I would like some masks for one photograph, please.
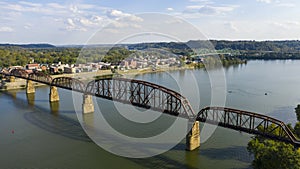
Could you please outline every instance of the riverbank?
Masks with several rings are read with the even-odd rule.
[[[144,74],[155,73],[166,72],[184,70],[186,70],[201,69],[205,67],[203,66],[198,67],[193,64],[189,64],[191,65],[180,66],[166,67],[159,67],[155,69],[150,68],[138,69],[120,70],[116,70],[113,74],[111,70],[100,70],[96,72],[82,72],[74,74],[69,74],[51,75],[52,78],[65,77],[69,77],[81,80],[86,82],[103,77],[108,76],[112,76],[117,75],[121,76],[134,77],[135,75]],[[1,80],[0,87],[0,91],[14,90],[19,89],[26,89],[26,80],[24,79],[16,78],[15,82],[10,82],[7,80]],[[45,86],[45,84],[34,82],[34,86],[37,87],[41,86]]]
[[[5,80],[0,80],[0,91],[6,91],[13,90],[26,89],[26,80],[24,79],[18,78],[13,82],[9,82]],[[46,85],[41,83],[35,82],[33,82],[33,85],[36,87],[44,86]]]
[[[152,68],[138,69],[134,69],[122,71],[121,70],[117,71],[117,73],[124,76],[127,75],[131,76],[139,74],[157,73],[162,72],[174,71],[183,70],[196,69],[193,67],[187,66],[181,67],[176,66],[172,67],[158,68],[154,70]]]

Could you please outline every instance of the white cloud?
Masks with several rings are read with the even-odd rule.
[[[90,4],[77,4],[78,8],[82,9],[83,10],[95,9],[98,8],[94,5]]]
[[[74,21],[70,18],[68,18],[67,21],[68,25],[71,26],[75,27],[75,25]]]
[[[116,10],[111,10],[108,12],[108,16],[113,18],[120,17],[127,17],[131,15],[129,14],[121,12],[123,11]]]
[[[107,16],[112,19],[119,20],[117,19],[124,18],[122,19],[126,18],[128,20],[136,22],[140,22],[144,20],[143,19],[134,15],[127,13],[125,13],[121,11],[113,9],[114,10],[110,10],[107,12]]]
[[[270,22],[271,25],[277,27],[287,30],[294,29],[299,29],[300,27],[300,22],[296,21],[283,21],[279,22],[273,21],[275,22]]]
[[[71,5],[69,8],[69,10],[73,12],[74,13],[81,13],[76,5]]]
[[[0,21],[5,22],[10,21],[14,22],[15,20],[15,18],[17,18],[23,15],[22,14],[21,12],[17,12],[13,11],[11,12],[3,12],[1,13],[0,11]]]
[[[21,2],[16,3],[10,2],[0,2],[0,10],[5,11],[15,12],[26,13],[24,12],[31,13],[29,12],[35,13],[51,15],[56,15],[60,13],[65,13],[65,11],[61,10],[59,11],[49,7],[50,6],[45,6],[41,4],[35,3],[33,3],[21,1]]]
[[[257,2],[268,3],[268,4],[273,2],[273,0],[256,0]]]
[[[190,5],[192,6],[187,6],[185,11],[184,12],[184,13],[188,13],[193,15],[193,17],[197,17],[198,16],[194,14],[207,15],[213,16],[218,15],[223,15],[234,10],[240,6],[234,5],[221,6],[205,5]]]
[[[298,21],[287,21],[286,23],[289,25],[296,26],[300,26],[300,22]]]
[[[67,25],[65,29],[68,31],[80,31],[81,29],[81,27],[77,26],[74,21],[73,19],[69,18],[66,20],[66,23]]]
[[[95,23],[91,21],[90,20],[85,18],[81,18],[80,21],[81,24],[85,26],[91,26],[95,25]]]
[[[13,32],[14,31],[13,28],[5,26],[4,27],[0,27],[0,32]]]
[[[191,10],[195,9],[199,9],[205,6],[203,5],[189,5],[191,6],[187,6],[186,9]]]
[[[74,23],[79,21],[77,20],[79,20],[80,23],[80,19],[76,18],[74,19],[68,18],[66,22],[67,25],[65,29],[68,31],[87,31],[87,29],[77,24]]]
[[[29,2],[23,1],[19,1],[19,3],[26,6],[37,7],[41,7],[42,5],[43,4]]]
[[[209,6],[205,6],[199,9],[199,13],[210,14],[220,14],[225,12],[229,12],[233,10],[235,8],[233,7],[228,6],[226,7],[227,6],[223,7],[219,7]]]
[[[296,6],[296,4],[290,3],[277,3],[276,6],[280,7],[284,7],[291,8]]]
[[[57,3],[48,3],[47,6],[55,9],[65,9],[66,7]]]
[[[28,23],[24,25],[24,28],[29,30],[30,29],[32,28],[32,24]]]
[[[294,7],[297,5],[295,4],[290,2],[279,0],[256,0],[256,1],[261,3],[272,4],[279,7]]]
[[[235,26],[236,25],[232,22],[228,22],[224,24],[225,27],[232,31],[235,31],[236,32],[240,30]]]
[[[271,22],[272,25],[278,27],[285,29],[289,29],[289,26],[287,24],[278,22]]]
[[[100,16],[94,15],[94,17],[93,15],[91,19],[96,22],[102,21],[104,19]]]
[[[215,3],[211,0],[188,0],[191,2],[195,2],[203,4],[211,4]]]
[[[170,7],[165,10],[169,11],[173,11],[174,9]]]

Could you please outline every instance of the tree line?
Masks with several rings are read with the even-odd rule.
[[[250,153],[254,155],[254,159],[251,165],[256,169],[300,169],[300,149],[297,148],[290,144],[272,140],[264,138],[260,136],[255,136],[248,144],[247,148]],[[300,104],[295,108],[295,112],[297,116],[297,124],[293,127],[289,124],[288,126],[295,134],[300,139]],[[276,126],[271,126],[267,129],[278,134],[279,130],[273,128]]]
[[[102,61],[107,62],[116,63],[134,54],[138,54],[138,51],[150,49],[159,49],[173,54],[179,56],[185,56],[190,57],[194,55],[201,54],[214,53],[212,52],[230,54],[230,58],[238,58],[242,60],[247,59],[300,59],[300,41],[296,40],[292,41],[233,41],[211,40],[204,41],[199,40],[197,41],[189,41],[185,43],[179,42],[140,43],[138,44],[122,44],[114,47],[106,46],[95,47],[91,46],[83,47],[85,46],[74,47],[70,46],[66,47],[58,47],[48,44],[34,44],[22,45],[0,44],[0,67],[4,67],[16,65],[24,65],[33,59],[38,63],[50,64],[59,62],[71,64],[77,63],[96,62]],[[225,64],[230,63],[232,59],[223,59]]]

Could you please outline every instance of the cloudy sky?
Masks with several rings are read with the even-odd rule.
[[[202,33],[210,39],[251,40],[269,40],[300,39],[300,0],[147,0],[102,0],[96,1],[92,0],[42,1],[35,0],[25,1],[5,0],[0,2],[0,43],[50,43],[58,45],[65,44],[83,44],[98,30],[104,27],[110,23],[118,20],[123,17],[131,18],[127,21],[136,22],[140,20],[135,14],[151,12],[167,14],[181,18],[197,27]]]

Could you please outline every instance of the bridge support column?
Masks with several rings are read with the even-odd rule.
[[[26,94],[35,93],[35,88],[32,81],[31,80],[27,80],[26,89],[26,93],[28,93]]]
[[[83,94],[83,99],[82,110],[83,114],[92,113],[94,112],[94,107],[92,97],[91,95]]]
[[[58,115],[59,109],[59,102],[50,102],[50,107],[51,113],[55,115],[56,117]]]
[[[27,93],[26,95],[28,103],[30,106],[34,106],[35,98],[35,94],[33,93]]]
[[[14,76],[10,76],[9,82],[15,82],[15,77]]]
[[[190,131],[187,135],[186,138],[186,150],[191,151],[198,148],[199,146],[200,148],[200,134],[199,121],[196,121],[193,125]]]
[[[49,100],[50,102],[54,102],[59,101],[59,96],[57,88],[58,87],[52,86],[50,88]]]

